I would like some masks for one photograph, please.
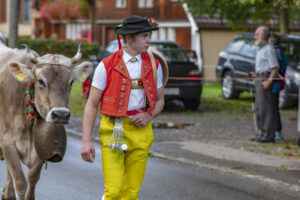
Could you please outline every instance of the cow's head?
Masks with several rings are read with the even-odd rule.
[[[69,58],[62,55],[52,54],[47,54],[41,57],[35,52],[31,50],[25,45],[27,52],[27,57],[33,65],[32,66],[23,64],[17,61],[9,62],[9,68],[14,77],[20,81],[32,81],[35,85],[35,106],[40,116],[46,120],[46,122],[64,124],[69,122],[70,118],[70,113],[68,106],[69,95],[74,81],[84,81],[89,76],[93,69],[91,62],[84,62],[78,65],[74,65],[82,57],[81,47],[80,43],[77,53],[73,58]]]

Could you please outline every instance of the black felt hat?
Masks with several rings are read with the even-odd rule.
[[[155,31],[159,29],[158,27],[158,23],[152,18],[149,18],[137,16],[130,16],[123,21],[123,23],[118,26],[114,28],[114,32],[121,35],[133,34],[138,33],[151,31]]]

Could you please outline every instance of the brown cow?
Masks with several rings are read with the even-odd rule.
[[[3,192],[2,199],[16,199],[15,192],[17,193],[19,200],[30,200],[35,199],[34,191],[36,183],[39,179],[42,166],[45,160],[58,161],[62,159],[65,148],[59,152],[50,153],[46,151],[53,151],[55,143],[65,145],[65,132],[63,125],[69,122],[70,118],[70,113],[68,107],[68,100],[73,81],[84,81],[92,71],[92,63],[86,62],[75,66],[74,64],[81,58],[81,45],[79,45],[77,53],[72,59],[61,55],[51,54],[47,54],[41,57],[36,53],[28,48],[24,50],[11,49],[6,47],[0,48],[0,152],[0,159],[4,157],[7,167],[7,180]],[[30,81],[34,83],[34,102],[38,116],[32,120],[27,119],[25,114],[26,104],[24,97],[24,93],[27,89]],[[22,170],[21,161],[29,168],[27,181]],[[39,143],[48,141],[50,145],[43,143]],[[41,150],[47,152],[36,152]],[[44,137],[48,137],[45,141]],[[63,141],[59,141],[61,137]]]

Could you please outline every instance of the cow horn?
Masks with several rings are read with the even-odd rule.
[[[81,59],[82,55],[82,45],[81,42],[78,46],[78,49],[76,55],[72,58],[71,59],[72,64],[74,64]]]
[[[23,44],[21,45],[24,46],[26,49],[27,53],[27,57],[32,63],[37,64],[38,62],[37,58],[40,56],[36,53],[37,52],[31,50],[28,46],[29,45]]]

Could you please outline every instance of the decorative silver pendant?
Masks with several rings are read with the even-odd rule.
[[[111,150],[115,150],[116,149],[120,151],[121,152],[125,152],[127,149],[128,148],[126,144],[124,143],[123,138],[123,133],[124,135],[123,128],[123,122],[121,117],[116,117],[115,120],[115,125],[113,129],[112,138],[111,136],[110,144],[109,146]]]
[[[128,147],[127,146],[126,144],[122,144],[121,146],[121,150],[124,151],[126,151]]]

